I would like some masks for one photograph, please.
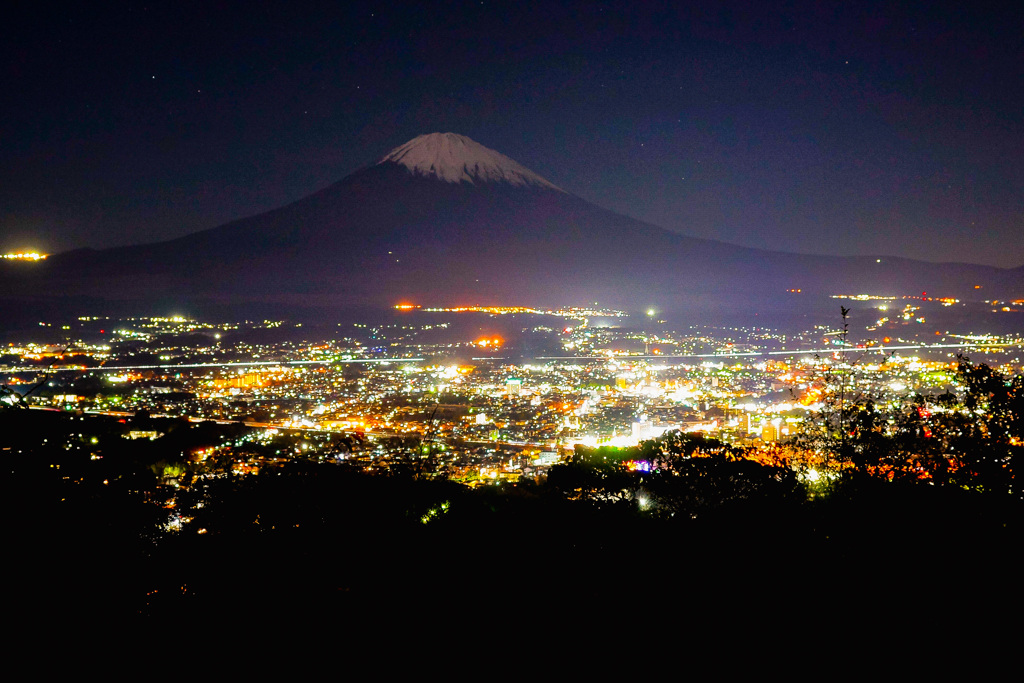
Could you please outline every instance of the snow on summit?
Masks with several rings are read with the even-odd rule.
[[[464,136],[451,133],[433,133],[421,135],[394,149],[378,163],[392,162],[402,165],[414,174],[436,178],[450,183],[503,182],[518,186],[536,186],[563,191],[545,179],[511,159]]]

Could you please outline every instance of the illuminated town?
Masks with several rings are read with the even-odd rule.
[[[4,260],[19,261],[26,261],[31,262],[43,260],[47,258],[49,254],[45,254],[32,251],[33,252],[13,252],[0,255]]]
[[[179,317],[120,319],[85,317],[66,325],[40,322],[40,336],[6,345],[0,366],[9,404],[91,418],[107,415],[121,425],[119,438],[159,440],[182,419],[224,427],[208,431],[212,440],[177,454],[193,478],[212,466],[250,475],[295,458],[348,462],[370,472],[407,467],[412,458],[423,476],[447,478],[470,486],[539,477],[580,447],[632,447],[672,432],[703,435],[771,462],[784,456],[795,467],[809,468],[815,454],[792,448],[830,398],[829,377],[844,373],[849,394],[870,398],[882,411],[959,389],[956,374],[960,354],[1010,377],[1022,373],[1022,336],[939,331],[923,342],[914,327],[924,326],[923,306],[949,305],[945,301],[904,304],[879,296],[878,319],[845,334],[839,325],[822,325],[791,335],[769,329],[693,327],[672,330],[651,311],[636,324],[625,312],[610,310],[495,308],[424,309],[386,324],[338,323],[333,338],[306,337],[301,324],[276,321],[213,323]],[[467,334],[475,325],[459,325],[459,316],[485,323],[499,316],[515,316],[516,346],[497,334]],[[62,444],[63,449],[101,459],[107,443],[89,439]],[[188,485],[181,469],[172,467],[166,484]],[[531,344],[535,347],[528,359],[520,351]],[[66,341],[42,343],[58,335]]]

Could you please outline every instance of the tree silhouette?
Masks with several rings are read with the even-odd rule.
[[[889,480],[922,481],[934,485],[949,485],[977,491],[1022,494],[1016,476],[1024,446],[1024,377],[1004,375],[983,364],[974,364],[960,355],[956,375],[956,389],[931,398],[914,393],[904,400],[892,401],[884,406],[867,397],[846,398],[839,417],[825,409],[798,442],[805,447],[822,449],[841,464],[846,463],[858,473]],[[833,424],[842,424],[841,436],[835,436]]]

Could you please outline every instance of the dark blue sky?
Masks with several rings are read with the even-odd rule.
[[[296,200],[380,158],[390,149],[421,133],[452,130],[505,153],[569,191],[602,206],[688,234],[764,248],[815,253],[871,253],[1013,266],[1024,265],[1024,9],[988,9],[977,3],[772,3],[752,10],[747,3],[422,3],[286,3],[169,2],[98,7],[90,3],[22,3],[0,24],[0,249],[102,247],[176,237]]]

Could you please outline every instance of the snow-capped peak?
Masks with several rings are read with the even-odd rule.
[[[378,163],[392,162],[405,166],[411,173],[435,178],[451,183],[503,182],[518,186],[536,186],[563,191],[555,185],[511,159],[464,136],[451,133],[433,133],[421,135],[394,149]]]

